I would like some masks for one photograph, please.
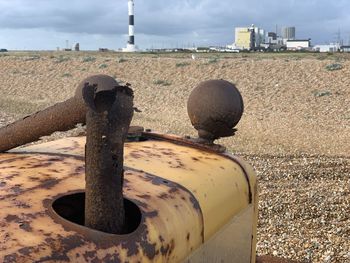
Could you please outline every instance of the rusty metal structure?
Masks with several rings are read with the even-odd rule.
[[[11,149],[40,139],[40,137],[50,135],[57,131],[66,131],[75,127],[79,123],[85,123],[86,115],[86,110],[85,103],[82,96],[82,90],[85,84],[95,84],[99,86],[110,87],[119,86],[119,84],[111,77],[104,75],[94,75],[83,80],[78,86],[73,97],[63,102],[58,103],[48,108],[25,117],[0,129],[0,153]]]
[[[216,139],[223,137],[233,136],[236,130],[237,129],[233,129],[238,123],[243,113],[244,107],[242,97],[235,85],[225,80],[209,80],[200,83],[191,93],[189,97],[187,107],[189,116],[192,124],[197,131],[198,129],[198,134],[201,139],[206,140],[211,143]]]
[[[256,230],[258,209],[256,176],[250,165],[213,144],[213,136],[210,143],[193,138],[162,134],[130,127],[128,139],[122,148],[123,162],[123,190],[125,218],[123,233],[117,234],[85,226],[86,178],[87,168],[85,147],[89,144],[86,137],[74,137],[13,149],[0,155],[0,262],[251,262],[255,263]],[[102,78],[105,82],[98,78],[83,83],[83,88],[91,85],[96,87],[107,87],[101,90],[112,90],[118,85],[109,78]],[[97,90],[85,97],[87,101],[93,102],[90,106],[95,107],[101,100],[102,113],[109,111],[108,103],[114,104],[115,99],[108,102],[103,95],[100,101]],[[214,133],[202,125],[203,130],[211,132],[214,137],[226,135],[228,133]],[[119,130],[118,135],[126,134]]]
[[[83,97],[87,107],[86,122],[87,126],[85,154],[85,180],[86,184],[85,191],[85,226],[93,229],[115,234],[123,234],[125,227],[125,212],[123,194],[123,179],[124,175],[123,162],[124,143],[127,137],[128,131],[133,114],[133,92],[128,86],[110,85],[104,86],[96,84],[90,85],[86,83],[83,89]],[[109,81],[101,81],[104,84]]]

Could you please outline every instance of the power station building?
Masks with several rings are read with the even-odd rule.
[[[307,50],[311,48],[311,39],[308,39],[304,40],[287,40],[286,42],[286,46],[287,50]]]
[[[254,50],[259,48],[261,44],[265,42],[265,31],[262,29],[253,25],[249,27],[236,27],[235,30],[235,45],[238,49],[245,50]]]
[[[281,31],[282,35],[282,38],[285,40],[295,40],[295,35],[296,37],[295,31],[295,27],[282,27]]]

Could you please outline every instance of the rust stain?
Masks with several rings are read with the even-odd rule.
[[[241,176],[242,180],[239,183],[241,194],[243,189],[244,178],[241,174],[246,172],[246,167],[233,157],[224,153],[219,152],[213,148],[203,146],[188,140],[184,140],[178,137],[165,135],[154,135],[143,134],[150,139],[145,142],[127,143],[126,147],[125,160],[126,165],[139,169],[138,173],[143,170],[164,178],[149,176],[146,173],[141,175],[143,187],[139,194],[141,196],[145,194],[151,195],[151,200],[146,200],[131,194],[135,190],[134,171],[127,170],[125,174],[125,185],[124,189],[125,193],[133,197],[133,202],[137,204],[142,211],[151,212],[160,208],[152,203],[156,198],[158,202],[164,201],[169,202],[172,207],[181,205],[176,202],[180,201],[190,205],[191,209],[205,211],[206,195],[212,198],[213,192],[209,189],[215,189],[220,186],[217,175],[202,168],[214,163],[216,163],[216,172],[227,175],[229,174]],[[76,183],[75,179],[81,179],[84,169],[82,164],[84,139],[80,138],[67,139],[48,144],[51,149],[37,146],[38,151],[47,151],[58,152],[61,144],[66,142],[70,145],[76,144],[77,148],[73,151],[76,156],[74,167],[81,166],[80,170],[81,174],[74,175],[74,171],[69,172],[70,177],[76,178],[68,178],[64,177],[55,187],[44,191],[56,191],[62,183],[67,187],[64,191],[74,190],[71,185],[66,185],[71,179]],[[184,189],[181,188],[179,193],[169,193],[173,181],[183,185],[193,193],[192,198],[187,195],[183,196],[180,194]],[[165,239],[162,243],[158,237],[155,251],[156,257],[168,246],[170,241],[167,236],[160,235]],[[5,195],[10,198],[8,190],[18,180],[17,175],[10,182],[6,180],[7,185],[0,188],[0,191],[6,188]],[[201,240],[204,241],[204,236],[210,237],[211,230],[207,230],[214,227],[209,225],[209,227],[205,226],[206,232],[202,229],[199,234]],[[163,219],[167,224],[172,221],[173,215],[167,215]],[[147,224],[154,220],[163,216],[160,210],[158,217],[151,218],[147,218]],[[116,249],[113,253],[106,251],[106,258],[119,253]],[[198,188],[202,189],[205,182],[208,188],[195,193],[194,190]],[[231,169],[232,165],[228,165],[227,162],[238,164],[236,170]],[[66,159],[62,161],[64,166],[71,165],[70,161]],[[183,242],[188,232],[182,234],[180,243]],[[163,190],[153,192],[149,189],[155,189],[159,186]],[[249,181],[251,176],[246,176],[247,185],[251,185]],[[185,183],[188,181],[197,182],[191,186]],[[235,187],[235,184],[230,183],[226,188]],[[20,172],[25,172],[28,166],[21,165],[24,169]],[[195,249],[197,246],[186,244],[190,248]],[[36,193],[38,190],[33,185],[32,190]],[[149,244],[153,244],[156,240],[149,240]],[[74,184],[75,189],[79,189],[78,184]],[[206,222],[209,222],[207,214],[205,214]],[[200,161],[194,161],[191,157],[197,158]],[[194,238],[191,231],[190,241]],[[213,181],[209,181],[215,177],[215,186]],[[37,177],[39,173],[30,176]],[[169,256],[167,259],[177,259]],[[176,243],[175,250],[180,244]],[[60,170],[60,173],[69,173]],[[200,182],[201,187],[198,187],[198,182]],[[246,193],[250,192],[249,186]],[[66,156],[69,160],[72,156]],[[109,249],[108,245],[103,249]],[[97,259],[101,260],[104,258],[100,257]],[[152,135],[157,141],[152,139]],[[141,189],[139,185],[136,189]],[[182,209],[174,209],[172,209],[177,211]],[[217,220],[217,215],[213,220]],[[9,171],[6,176],[10,175]],[[78,254],[82,257],[82,253]],[[37,182],[32,181],[33,184]]]
[[[0,166],[0,178],[4,178],[0,184],[0,206],[4,209],[0,209],[0,217],[4,218],[4,223],[0,229],[5,232],[2,236],[7,238],[0,256],[0,262],[19,262],[70,261],[109,262],[163,262],[180,261],[187,257],[191,247],[197,247],[202,244],[203,222],[203,217],[200,210],[193,209],[194,196],[182,186],[169,180],[140,171],[126,168],[124,194],[141,209],[141,221],[136,230],[126,236],[120,235],[113,235],[88,229],[82,226],[68,222],[57,215],[51,208],[51,204],[57,198],[70,193],[81,192],[84,187],[84,167],[82,158],[78,158],[71,156],[63,156],[55,157],[51,155],[39,154],[26,154],[22,153],[18,159],[16,154],[1,155],[18,163],[22,168],[17,176],[6,179],[9,175],[19,170],[2,159]],[[190,246],[184,243],[183,238],[191,230]],[[23,235],[23,231],[30,233],[30,239]],[[182,209],[170,209],[175,206]],[[43,162],[44,166],[36,165]]]
[[[20,224],[19,222],[19,227],[27,232],[32,232],[33,229],[32,228],[29,223],[30,222],[21,222]]]
[[[5,218],[6,221],[9,222],[19,222],[20,220],[20,218],[16,215],[7,215]]]
[[[5,255],[4,260],[3,262],[6,263],[14,263],[18,262],[17,259],[18,255],[15,253],[9,255]]]

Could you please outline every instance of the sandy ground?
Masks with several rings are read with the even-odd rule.
[[[110,75],[125,83],[131,83],[135,93],[135,106],[143,112],[134,114],[133,124],[163,132],[194,136],[196,134],[187,117],[186,104],[190,92],[199,82],[209,79],[225,79],[236,84],[244,99],[245,112],[239,125],[236,136],[218,141],[228,147],[230,151],[247,159],[256,169],[260,184],[260,211],[258,231],[258,253],[276,255],[311,262],[350,262],[350,175],[350,55],[313,54],[196,54],[196,60],[191,59],[191,54],[170,55],[146,54],[95,53],[91,52],[71,53],[45,52],[0,54],[0,127],[12,120],[73,96],[77,84],[87,76],[101,73]],[[336,63],[343,67],[338,70],[328,70],[327,66]]]

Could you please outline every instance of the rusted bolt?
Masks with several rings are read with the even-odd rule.
[[[233,129],[240,119],[243,113],[243,100],[241,95],[235,85],[225,80],[209,80],[200,83],[190,94],[187,105],[188,114],[192,124],[197,131],[200,138],[210,143],[221,137],[225,137],[234,135],[236,129]]]
[[[127,86],[119,86],[117,82],[112,78],[107,76],[98,76],[85,82],[82,92],[84,100],[87,106],[86,122],[87,128],[85,160],[86,158],[86,182],[85,205],[85,226],[108,233],[121,234],[125,228],[125,215],[123,194],[122,190],[123,184],[123,150],[129,127],[133,114],[133,91]]]

